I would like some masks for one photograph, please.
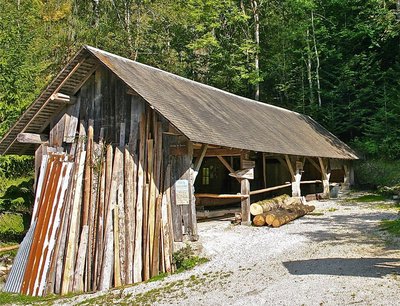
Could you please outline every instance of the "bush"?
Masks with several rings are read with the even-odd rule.
[[[0,241],[15,242],[20,242],[22,239],[29,225],[28,222],[28,218],[20,214],[4,213],[0,215]]]
[[[374,160],[363,160],[355,162],[354,168],[355,172],[355,179],[356,185],[362,188],[369,189],[376,189],[381,188],[385,186],[390,187],[400,184],[400,161],[391,161],[379,159]]]
[[[22,156],[9,155],[5,156],[0,156],[0,178],[14,178],[28,175],[32,173],[34,168],[34,158],[31,156]]]
[[[8,185],[5,191],[0,190],[0,212],[4,212],[6,211],[13,212],[26,213],[30,213],[34,202],[33,179],[31,178],[22,178],[14,180],[6,180]]]

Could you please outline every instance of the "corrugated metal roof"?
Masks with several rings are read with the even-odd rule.
[[[213,87],[196,82],[92,47],[86,46],[81,52],[88,51],[149,103],[156,110],[192,141],[196,142],[261,152],[307,156],[324,157],[342,159],[356,159],[357,157],[353,150],[324,128],[309,117],[295,112],[235,95]],[[2,143],[0,143],[0,152],[4,153]]]

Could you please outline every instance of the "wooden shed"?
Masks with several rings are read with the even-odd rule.
[[[321,183],[321,192],[328,193],[331,169],[341,172],[343,185],[351,184],[351,160],[358,158],[349,147],[308,116],[232,94],[86,45],[76,55],[32,104],[2,139],[0,145],[0,154],[34,154],[36,196],[31,228],[25,238],[6,286],[7,291],[36,295],[105,289],[149,279],[159,273],[172,271],[173,242],[198,239],[195,203],[239,201],[242,223],[250,223],[249,208],[251,201],[272,191],[285,188],[294,196],[302,196],[301,186]]]

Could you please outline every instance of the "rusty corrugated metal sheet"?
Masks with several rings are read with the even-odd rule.
[[[33,222],[30,227],[21,244],[16,257],[14,260],[13,265],[7,279],[5,286],[3,287],[3,291],[6,292],[16,293],[20,293],[21,288],[29,254],[31,247],[34,231],[35,233],[36,222]]]

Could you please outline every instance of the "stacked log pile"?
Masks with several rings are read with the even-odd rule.
[[[63,148],[46,147],[43,152],[36,188],[36,194],[31,227],[20,248],[4,289],[6,291],[38,296],[52,293],[65,294],[72,292],[87,292],[107,289],[146,280],[161,273],[172,272],[173,235],[170,202],[170,184],[171,170],[169,165],[163,165],[162,138],[161,122],[157,121],[156,116],[146,116],[142,114],[139,126],[139,135],[130,137],[131,142],[125,143],[124,127],[121,123],[121,140],[119,145],[106,145],[101,137],[96,144],[93,135],[93,122],[79,124],[79,135],[74,142]]]
[[[303,204],[300,198],[291,198],[287,195],[282,195],[275,198],[254,203],[250,207],[250,211],[254,217],[253,220],[253,225],[258,226],[266,226],[279,227],[305,215],[311,212],[315,209],[315,206],[307,205]]]

